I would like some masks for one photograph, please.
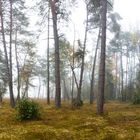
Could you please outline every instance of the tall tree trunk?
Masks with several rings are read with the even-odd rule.
[[[118,56],[116,52],[115,54],[115,64],[116,62],[115,67],[115,83],[116,81],[115,90],[115,99],[117,99],[118,95]]]
[[[124,76],[123,71],[124,73],[123,68],[123,63],[122,54],[122,50],[121,48],[120,59],[122,60],[120,60],[121,74],[121,89],[122,101],[124,101],[125,100],[124,95]]]
[[[29,86],[29,78],[27,78],[25,84],[25,86],[23,94],[23,99],[24,97],[28,98],[28,94]]]
[[[57,15],[56,10],[57,12],[57,7],[56,5],[57,1],[55,0],[50,0],[51,12],[52,12],[53,26],[54,37],[55,51],[55,104],[56,108],[60,108],[61,106],[61,90],[60,75],[60,63],[59,48],[59,40],[57,26]]]
[[[134,51],[133,58],[133,66],[134,70],[133,71],[133,81],[136,82],[136,73],[137,69],[136,64],[136,51]]]
[[[70,66],[72,71],[73,77],[74,78],[77,89],[78,92],[78,81],[76,77],[75,70],[74,72],[74,68],[71,64]]]
[[[50,102],[50,68],[49,55],[49,49],[50,43],[49,45],[50,41],[49,43],[50,39],[49,41],[50,33],[50,7],[49,5],[48,18],[48,42],[47,46],[48,44],[47,49],[47,103],[49,106]]]
[[[121,95],[121,71],[119,71],[118,82],[118,94],[120,98]]]
[[[0,106],[2,102],[3,97],[2,99],[2,94],[0,94]]]
[[[81,92],[82,89],[83,79],[84,67],[85,63],[84,65],[85,60],[85,56],[86,46],[87,39],[88,27],[88,3],[86,6],[87,11],[86,9],[87,12],[86,17],[86,21],[85,34],[83,48],[83,53],[81,65],[80,74],[80,79],[78,88],[77,101],[80,101],[81,99],[81,94],[82,90]],[[79,46],[82,48],[80,41],[79,42]]]
[[[101,0],[101,53],[100,58],[99,73],[98,89],[97,102],[97,114],[101,115],[102,113],[103,115],[104,109],[104,100],[105,84],[105,68],[106,52],[106,22],[107,6],[107,0]]]
[[[15,39],[15,50],[16,62],[17,76],[17,101],[20,100],[20,89],[21,85],[19,84],[21,84],[20,80],[20,76],[19,63],[18,57],[17,44],[17,30],[16,28]]]
[[[97,41],[95,52],[93,65],[92,70],[91,78],[90,89],[90,104],[93,104],[94,96],[94,89],[95,77],[95,73],[94,75],[95,71],[96,61],[97,57],[97,53],[100,39],[100,28],[99,31]]]
[[[66,98],[69,102],[69,96],[66,84],[65,77],[63,80],[64,91],[63,96],[64,100],[66,100]]]
[[[39,79],[38,92],[38,100],[40,97],[41,85],[41,77],[39,75]]]
[[[8,56],[7,49],[5,37],[5,32],[4,25],[2,7],[2,1],[0,0],[0,14],[1,18],[0,16],[1,20],[1,27],[2,37],[4,50],[6,63],[7,73],[8,82],[10,95],[10,103],[11,107],[14,107],[15,106],[15,102],[13,92],[13,86],[12,79],[11,75],[12,77],[11,73],[12,74],[10,69],[11,67],[10,65],[9,67]],[[11,38],[12,34],[12,30],[11,32],[12,28],[12,21],[11,19],[10,26],[10,45],[12,42],[12,36]],[[12,10],[10,10],[10,20],[12,17]],[[10,3],[10,9],[12,9],[12,3]],[[11,62],[10,60],[10,64],[11,66]]]
[[[9,50],[10,48],[9,53],[9,60],[10,64],[8,65],[10,65],[9,69],[10,77],[9,81],[10,79],[10,98],[11,96],[10,101],[12,102],[13,106],[15,105],[14,101],[15,103],[14,99],[13,90],[13,80],[12,65],[12,39],[13,25],[13,0],[9,0],[10,2],[10,39]]]
[[[75,46],[75,24],[74,27],[74,34],[73,47],[72,51],[73,51],[72,64],[73,69],[74,67],[74,62],[75,64],[74,60]],[[74,94],[73,96],[74,92],[74,76],[72,71],[72,85],[71,96],[71,100],[73,103]]]
[[[73,71],[71,75],[72,75],[71,90],[71,101],[73,101],[74,95],[74,80]]]
[[[126,79],[125,84],[126,88],[125,95],[125,102],[127,100],[127,96],[128,88],[127,89],[128,85],[128,48],[127,46],[127,50],[126,63],[126,78],[125,76]]]

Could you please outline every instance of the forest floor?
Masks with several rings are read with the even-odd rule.
[[[25,121],[20,122],[15,119],[15,110],[10,108],[7,102],[4,102],[0,109],[0,140],[140,140],[140,105],[133,105],[129,103],[122,103],[114,101],[105,104],[105,115],[101,117],[96,115],[96,107],[94,103],[94,105],[84,104],[83,108],[73,110],[68,104],[63,103],[61,109],[55,109],[53,105],[48,106],[44,101],[39,101],[39,103],[42,107],[41,112],[41,120]]]

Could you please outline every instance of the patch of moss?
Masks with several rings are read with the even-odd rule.
[[[42,107],[41,113],[42,119],[40,120],[34,120],[19,122],[15,120],[15,111],[9,107],[7,103],[4,104],[2,108],[0,108],[0,140],[38,140],[139,140],[140,136],[140,108],[138,105],[135,109],[134,105],[126,104],[118,102],[109,102],[105,104],[105,109],[108,113],[102,117],[96,116],[96,109],[95,104],[92,105],[86,104],[81,108],[77,110],[72,110],[69,104],[64,103],[61,109],[55,109],[53,105],[49,106],[43,101],[37,101]]]

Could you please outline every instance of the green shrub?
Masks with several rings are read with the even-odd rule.
[[[140,95],[139,94],[135,94],[133,100],[133,104],[140,104]]]
[[[75,99],[72,100],[72,107],[74,108],[78,108],[82,106],[83,106],[83,101],[81,100],[79,100],[75,98]]]
[[[19,102],[18,101],[16,108],[17,114],[16,118],[17,116],[17,119],[23,121],[21,120],[25,120],[38,119],[40,115],[39,110],[39,105],[35,102],[30,99],[26,98],[21,99]]]

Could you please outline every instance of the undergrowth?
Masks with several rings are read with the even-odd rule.
[[[10,108],[6,102],[0,109],[0,140],[38,140],[140,140],[140,106],[136,106],[117,102],[109,102],[105,104],[106,115],[102,116],[97,116],[95,112],[96,106],[92,105],[84,104],[84,106],[79,109],[75,110],[71,109],[70,104],[63,104],[61,109],[55,109],[53,105],[48,106],[45,101],[38,101],[43,108],[41,112],[42,119],[40,120],[24,121],[20,122],[15,119],[15,110]]]
[[[26,98],[21,99],[19,102],[18,102],[16,106],[16,110],[17,114],[16,113],[16,118],[21,121],[23,120],[27,120],[38,119],[40,116],[39,108],[40,110],[39,105],[39,104],[30,99]]]

